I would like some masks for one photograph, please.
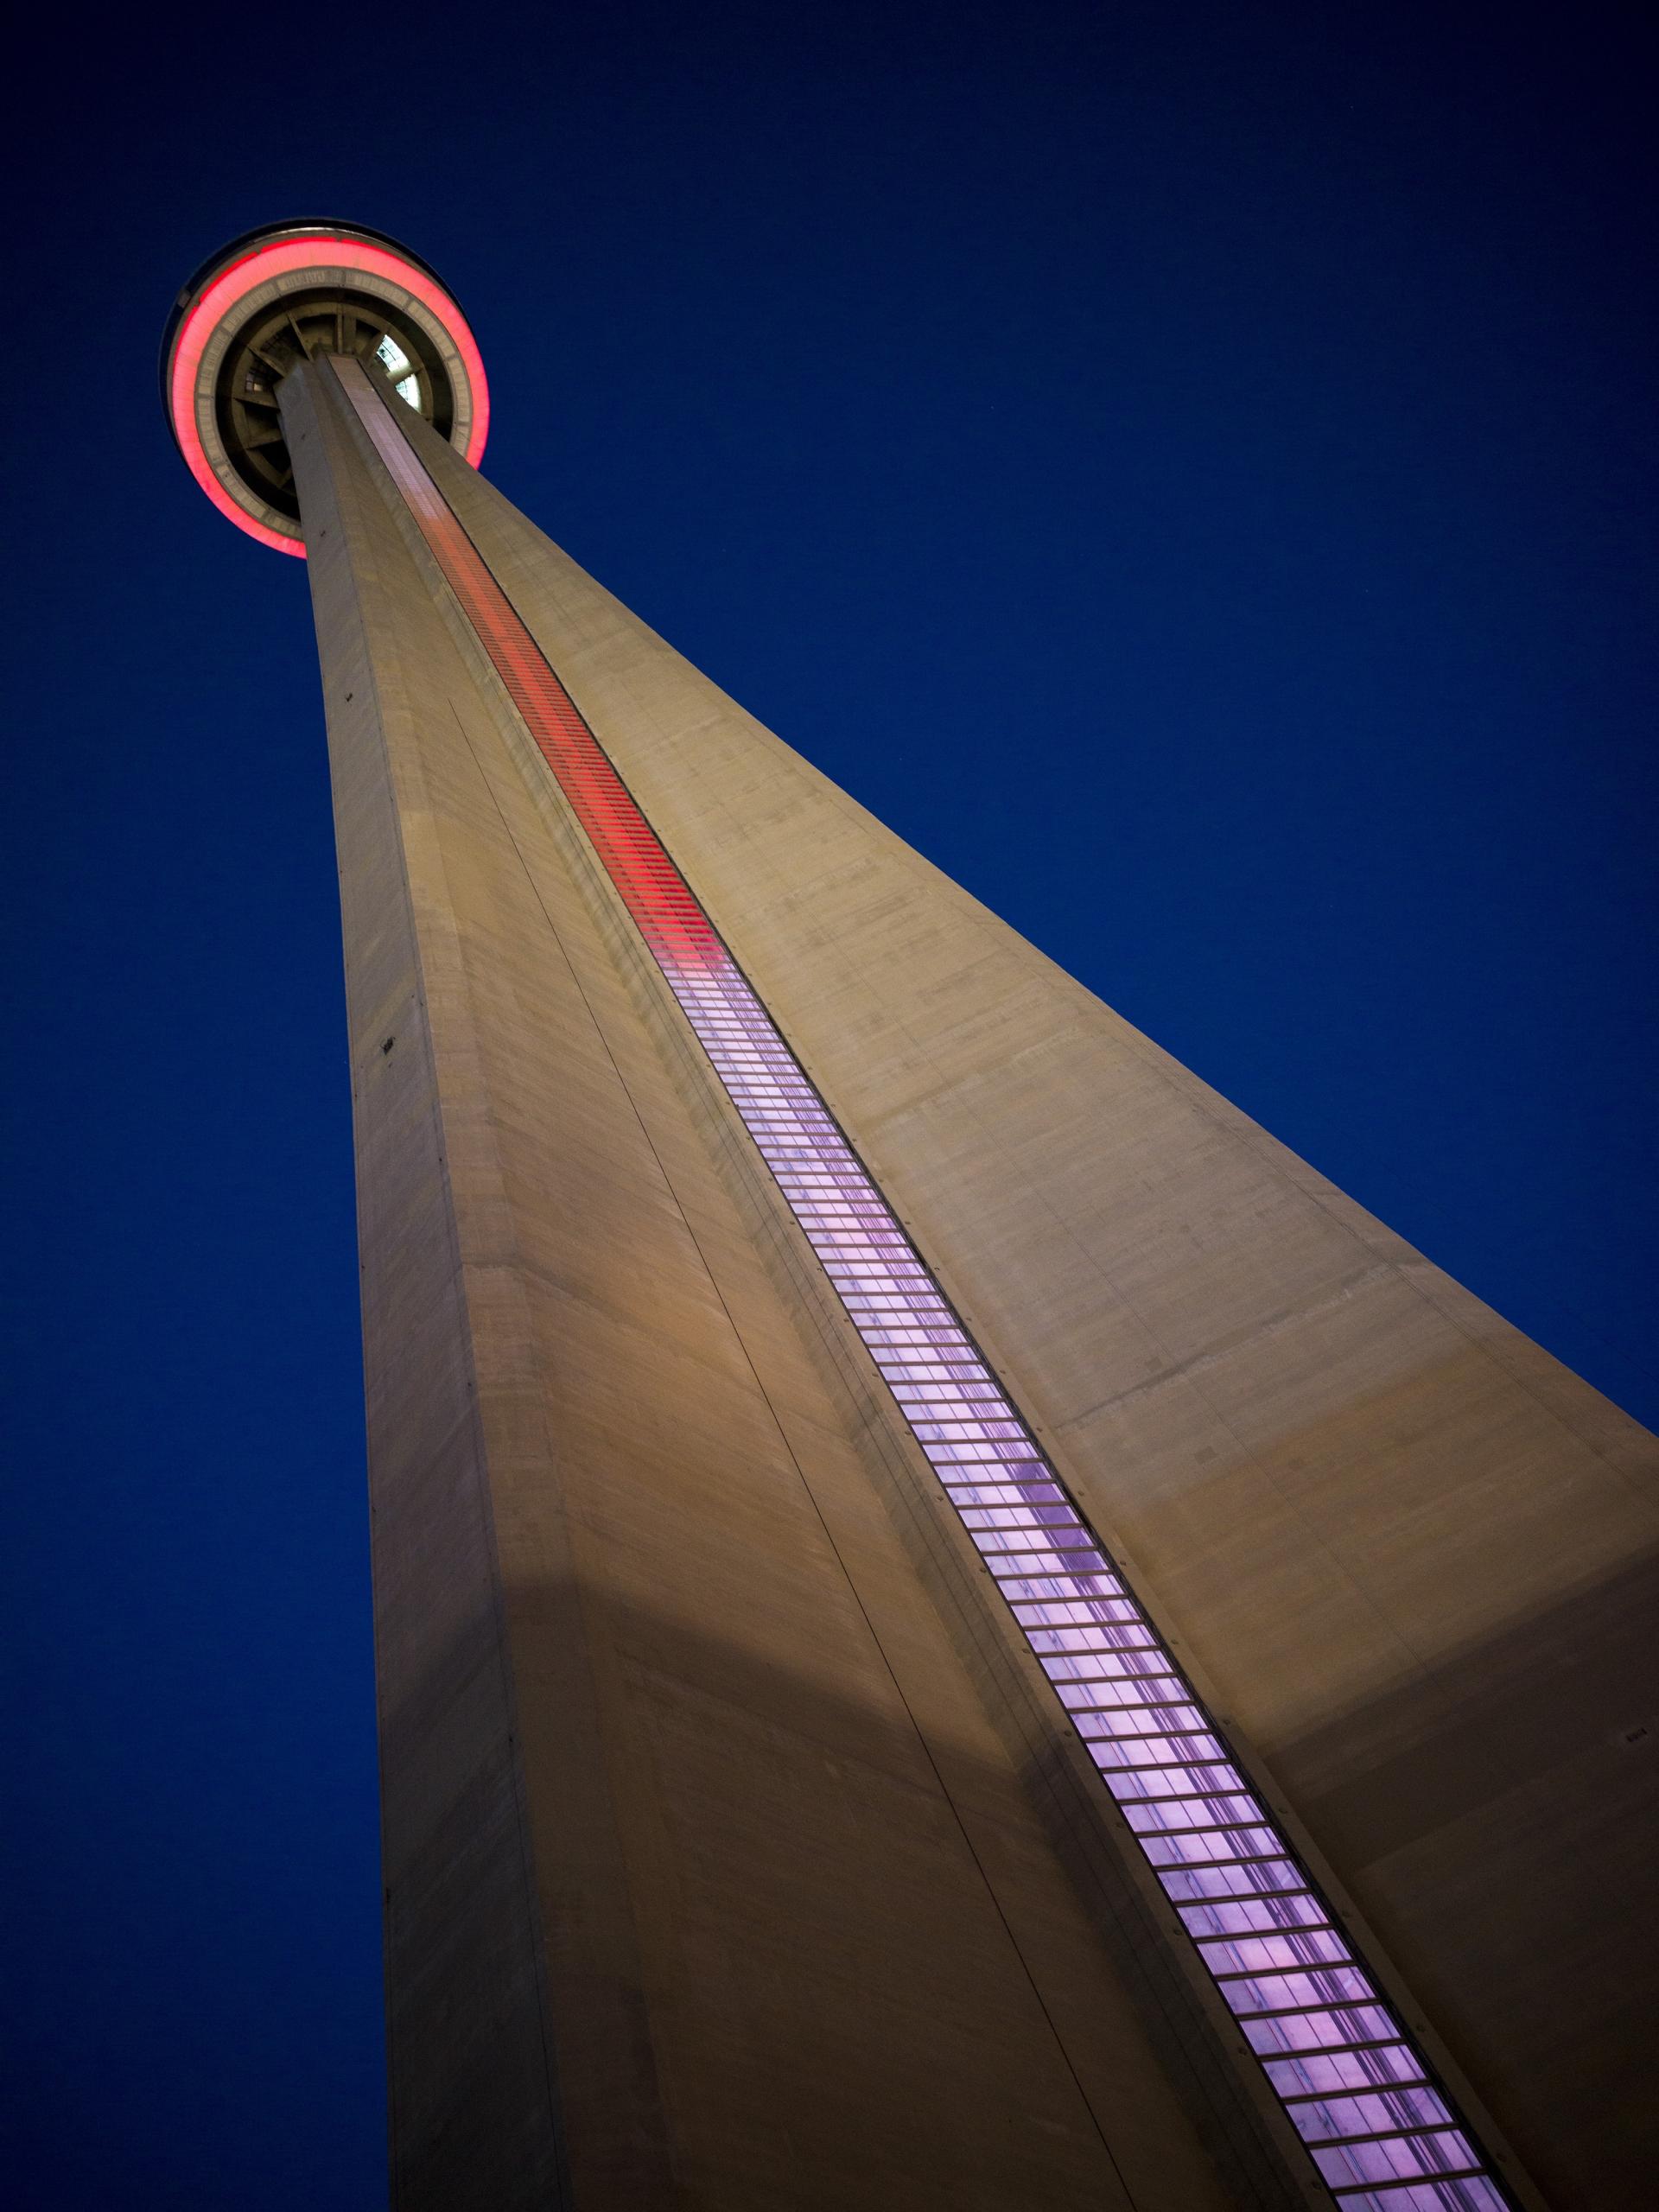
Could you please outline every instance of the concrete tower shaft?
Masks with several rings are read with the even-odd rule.
[[[1652,1809],[1621,1730],[1658,1699],[1642,1614],[1659,1547],[1654,1442],[1178,1067],[761,729],[481,481],[456,442],[321,317],[275,395],[310,556],[340,837],[359,1200],[383,1777],[395,2197],[401,2207],[1071,2208],[1344,2205],[1349,2212],[1480,2212],[1540,2200],[1503,2146],[1505,2130],[1560,2208],[1646,2202],[1641,1976],[1606,1967],[1649,1915]]]

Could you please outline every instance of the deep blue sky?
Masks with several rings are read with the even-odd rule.
[[[347,1090],[324,742],[302,570],[232,533],[187,480],[158,416],[153,351],[173,289],[227,235],[296,213],[348,215],[405,237],[458,290],[491,363],[497,418],[486,471],[550,531],[738,697],[1130,1017],[1631,1411],[1659,1420],[1653,1345],[1655,333],[1651,62],[1631,10],[1197,4],[869,8],[370,10],[360,35],[316,13],[204,15],[188,39],[92,37],[41,57],[16,119],[7,482],[14,635],[3,877],[13,1183],[6,1201],[7,1643],[22,1655],[8,1754],[6,2175],[20,2212],[369,2212],[384,2194],[375,1779]]]

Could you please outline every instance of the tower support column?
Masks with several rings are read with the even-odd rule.
[[[1323,2201],[1226,2039],[1226,2024],[1154,1927],[1144,1885],[1120,1858],[1096,1866],[1091,1904],[1055,1835],[1055,1780],[1078,1756],[1057,1704],[1036,1738],[1011,1743],[938,1607],[942,1556],[981,1609],[999,1605],[942,1502],[918,1531],[855,1337],[823,1301],[804,1332],[798,1287],[814,1262],[734,1111],[459,615],[326,360],[292,372],[282,393],[311,563],[340,824],[359,1173],[385,1824],[389,2046],[398,2207],[617,2206],[1135,2207],[1144,2212]]]
[[[317,220],[233,240],[180,292],[163,345],[163,404],[187,466],[219,511],[265,545],[309,556],[338,817],[359,1189],[381,1737],[394,2198],[403,2212],[656,2206],[1179,2211],[1332,2204],[1350,2212],[1538,2212],[1504,2129],[1561,2209],[1646,2207],[1654,2158],[1641,1936],[1651,1932],[1653,1440],[1179,1067],[793,754],[579,569],[479,475],[489,395],[468,323],[428,264],[378,232]]]

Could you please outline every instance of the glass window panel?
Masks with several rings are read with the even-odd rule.
[[[1201,1821],[1200,1807],[1219,1817],[1233,1817],[1233,1810],[1243,1806],[1245,1819],[1260,1819],[1259,1808],[1243,1791],[1242,1779],[1230,1764],[1201,1764],[1196,1761],[1171,1764],[1126,1762],[1117,1757],[1115,1745],[1101,1764],[1109,1788],[1120,1803],[1176,1800],[1187,1808],[1184,1821]],[[1224,1816],[1221,1808],[1230,1808]]]
[[[1112,1744],[1109,1758],[1102,1758],[1101,1765],[1150,1768],[1224,1762],[1225,1749],[1213,1735],[1203,1732],[1185,1736],[1143,1732],[1130,1738]]]
[[[945,1479],[946,1491],[969,1525],[1001,1526],[1006,1525],[1001,1517],[1003,1513],[1016,1516],[1027,1523],[1035,1521],[1050,1525],[1067,1525],[1071,1510],[1058,1487],[1043,1480],[1027,1483],[960,1481],[952,1477]],[[971,1516],[981,1510],[998,1517],[976,1522]]]
[[[1508,2212],[1508,2201],[1490,2179],[1482,2176],[1436,2183],[1424,2183],[1384,2190],[1339,2190],[1336,2199],[1343,2212]]]
[[[1452,2116],[1442,2098],[1427,2086],[1361,2095],[1313,2101],[1289,2107],[1292,2120],[1304,2140],[1311,2143],[1332,2138],[1400,2131],[1450,2122]]]
[[[1314,1929],[1327,1923],[1328,1915],[1323,1901],[1313,1896],[1274,1896],[1225,1902],[1184,1904],[1179,1908],[1184,1924],[1195,1937],[1246,1934],[1297,1927]]]
[[[1349,1961],[1351,1955],[1345,1943],[1333,1929],[1317,1932],[1294,1932],[1205,1942],[1201,1949],[1206,1964],[1213,1973],[1255,1973],[1319,1965],[1341,1965]]]
[[[1138,1793],[1139,1777],[1107,1770],[1105,1777],[1131,1826],[1139,1834],[1177,1834],[1191,1831],[1245,1833],[1261,1840],[1256,1848],[1271,1851],[1276,1840],[1272,1832],[1261,1825],[1260,1811],[1253,1799],[1242,1795],[1181,1797],[1146,1802]]]
[[[1436,2173],[1465,2171],[1478,2163],[1465,2138],[1454,2131],[1426,2135],[1389,2137],[1374,2142],[1314,2148],[1313,2155],[1324,2179],[1336,2185],[1433,2177]]]
[[[1276,1891],[1297,1891],[1305,1888],[1305,1877],[1293,1861],[1279,1859],[1247,1863],[1198,1864],[1198,1853],[1180,1857],[1171,1845],[1160,1853],[1159,1881],[1166,1896],[1177,1903],[1226,1900],[1266,1896]]]
[[[1087,1627],[1110,1633],[1110,1640],[1122,1648],[1147,1646],[1153,1640],[1148,1630],[1138,1625],[1124,1625],[1134,1618],[1127,1607],[1114,1601],[1088,1601],[1065,1603],[1034,1604],[1019,1603],[1013,1607],[1017,1619],[1036,1628]]]
[[[981,1554],[1004,1594],[1019,1602],[1103,1600],[1127,1605],[1116,1578],[1107,1572],[1098,1553],[1076,1549],[992,1550],[981,1546]]]
[[[1174,1834],[1153,1832],[1140,1836],[1141,1847],[1154,1866],[1162,1871],[1179,1867],[1202,1869],[1229,1865],[1274,1866],[1285,1864],[1275,1856],[1272,1844],[1264,1849],[1260,1840],[1264,1833],[1262,1829],[1219,1829]],[[1284,1886],[1306,1886],[1306,1877],[1296,1868],[1293,1882],[1287,1867]]]
[[[1385,2040],[1395,2032],[1390,2019],[1379,2008],[1361,2006],[1327,2012],[1292,2012],[1241,2020],[1240,2026],[1250,2045],[1261,2056]]]
[[[961,1519],[987,1554],[1033,1549],[1063,1549],[1101,1557],[1090,1536],[1070,1517],[1065,1508],[1029,1506],[986,1512],[963,1509]]]
[[[1098,1554],[1075,1550],[1060,1552],[1001,1553],[986,1554],[986,1563],[1004,1593],[1018,1603],[1084,1599],[1126,1604],[1118,1579],[1105,1570]]]
[[[1309,1971],[1224,1978],[1221,1986],[1225,1999],[1236,2013],[1272,2012],[1291,2008],[1315,2008],[1374,1999],[1376,1993],[1366,1975],[1354,1966],[1338,1966]]]
[[[1183,1702],[1187,1694],[1184,1685],[1173,1677],[1134,1677],[1123,1679],[1096,1675],[1078,1685],[1088,1689],[1086,1697],[1061,1700],[1070,1707],[1076,1725],[1093,1739],[1121,1740],[1126,1735],[1165,1730],[1195,1710]],[[1093,1666],[1096,1655],[1082,1655],[1072,1662],[1080,1667]]]
[[[1269,2060],[1265,2069],[1278,2094],[1286,2100],[1293,2120],[1300,2107],[1292,2101],[1313,2094],[1322,2095],[1339,2091],[1388,2088],[1424,2082],[1425,2069],[1413,2051],[1397,2041],[1381,2047]]]

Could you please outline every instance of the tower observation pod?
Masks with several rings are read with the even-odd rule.
[[[382,1796],[392,2197],[400,2212],[709,2207],[709,2212],[1220,2212],[1232,2207],[1425,2212],[1648,2205],[1656,2164],[1654,2020],[1656,1441],[1348,1200],[906,848],[671,650],[479,476],[489,397],[468,321],[429,266],[381,232],[321,220],[278,225],[226,246],[180,293],[162,352],[162,404],[188,470],[226,518],[308,566],[321,658],[339,848],[358,1185]]]
[[[488,397],[481,357],[465,317],[429,265],[385,234],[341,223],[307,222],[277,226],[238,238],[202,265],[179,295],[164,334],[161,366],[163,405],[176,442],[194,477],[221,512],[251,536],[285,552],[304,556],[297,490],[277,393],[294,366],[324,356],[359,359],[476,467],[483,453],[488,426]]]

